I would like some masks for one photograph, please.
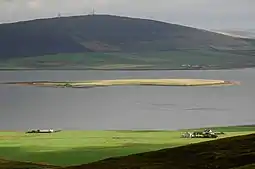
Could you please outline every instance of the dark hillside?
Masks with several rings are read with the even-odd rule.
[[[234,38],[210,32],[192,28],[150,20],[104,15],[95,15],[93,16],[79,16],[58,18],[44,19],[6,24],[0,25],[0,57],[4,58],[30,56],[40,56],[49,54],[66,53],[100,52],[138,52],[161,51],[167,51],[177,49],[198,49],[203,48],[208,49],[212,47],[243,49],[249,48],[253,45],[249,40]]]
[[[6,58],[10,57],[29,56],[35,56],[40,55],[53,54],[62,52],[64,53],[83,52],[90,51],[80,44],[75,42],[72,38],[67,35],[63,34],[53,27],[55,26],[53,25],[49,27],[43,24],[39,24],[31,22],[21,22],[19,23],[3,25],[0,25],[0,45],[1,49],[0,52],[0,56]]]
[[[233,137],[211,141],[194,144],[189,145],[175,148],[165,149],[157,151],[127,156],[126,157],[112,158],[89,164],[73,167],[68,167],[65,169],[172,169],[223,169],[238,168],[242,166],[247,168],[254,167],[255,159],[255,134],[250,135]]]
[[[50,165],[42,164],[38,164],[26,162],[11,161],[2,159],[0,159],[0,169],[57,169],[57,168],[59,169],[59,167]]]

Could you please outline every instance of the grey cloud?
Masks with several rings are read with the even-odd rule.
[[[56,16],[59,11],[64,15],[69,15],[88,14],[95,7],[96,12],[102,14],[110,14],[144,18],[148,18],[192,26],[206,28],[229,28],[233,27],[238,28],[254,28],[255,24],[254,20],[255,12],[254,8],[255,4],[255,0],[180,0],[5,0],[0,2],[0,22],[6,22],[31,19],[35,18]]]

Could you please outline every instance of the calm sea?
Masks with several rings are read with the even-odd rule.
[[[240,81],[241,86],[195,87],[170,87],[136,86],[124,86],[87,89],[53,88],[49,88],[31,87],[0,84],[0,130],[25,130],[33,128],[84,129],[84,130],[133,129],[174,129],[198,127],[247,124],[255,124],[255,69],[239,69],[241,70],[195,71],[0,71],[0,82],[17,81],[54,80],[58,81],[67,80],[83,80],[106,79],[135,78],[193,78],[216,79]]]

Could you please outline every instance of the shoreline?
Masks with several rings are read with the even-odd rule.
[[[204,69],[200,68],[186,69],[185,68],[181,69],[161,68],[163,69],[145,69],[147,68],[139,69],[131,69],[127,68],[119,69],[109,69],[91,68],[77,69],[73,68],[75,69],[55,68],[3,68],[1,69],[0,67],[0,72],[3,71],[29,71],[33,70],[38,71],[192,71],[203,70],[208,71],[213,70],[211,71],[220,70],[236,70],[251,69],[255,68],[255,66],[250,66],[246,67],[240,67],[226,68]]]
[[[120,131],[129,131],[140,132],[144,131],[149,132],[158,132],[167,131],[171,132],[175,131],[192,130],[196,130],[209,128],[211,129],[224,128],[228,128],[241,127],[239,128],[246,127],[250,128],[248,127],[254,128],[255,126],[254,122],[249,124],[245,124],[227,125],[221,125],[217,126],[211,125],[210,126],[206,125],[202,127],[181,128],[175,129],[123,129],[119,130],[115,129],[115,130],[110,129],[104,130],[95,130],[77,129],[63,129],[63,131],[71,132],[74,131],[83,131],[96,132],[105,131],[103,132]],[[17,132],[17,133],[26,132],[27,130],[28,129],[18,130],[9,130],[5,129],[7,130],[0,130],[0,133],[4,133]]]

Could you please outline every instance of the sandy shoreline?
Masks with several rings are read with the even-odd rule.
[[[75,88],[98,87],[115,86],[134,85],[138,85],[165,86],[211,86],[232,85],[239,85],[240,83],[241,82],[229,81],[219,80],[199,79],[119,79],[115,80],[102,80],[82,81],[68,81],[64,82],[44,81],[20,82],[9,82],[4,84],[11,84],[29,86],[53,87],[66,87]]]

